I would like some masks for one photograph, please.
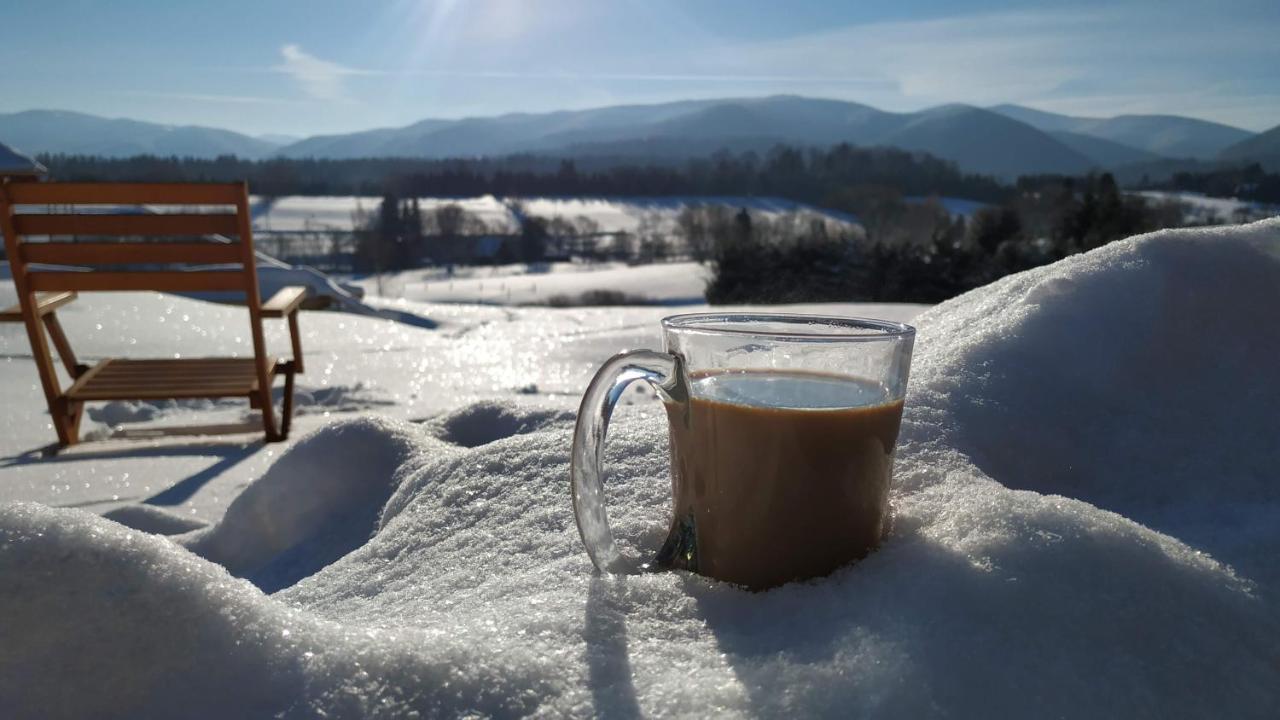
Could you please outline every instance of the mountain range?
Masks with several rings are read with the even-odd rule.
[[[1221,124],[1173,115],[1125,115],[1108,118],[1075,117],[1010,104],[986,108],[955,104],[909,113],[893,113],[853,102],[786,96],[764,98],[697,100],[544,113],[521,113],[450,120],[428,119],[403,127],[295,139],[283,136],[254,137],[220,129],[196,126],[170,126],[125,119],[107,119],[75,112],[34,110],[0,115],[0,140],[30,153],[71,153],[121,157],[142,154],[206,157],[228,154],[249,158],[280,156],[296,158],[418,157],[435,158],[529,153],[637,157],[704,155],[721,148],[766,150],[777,142],[821,147],[843,142],[866,146],[889,146],[928,153],[953,162],[966,171],[1008,178],[1034,173],[1077,173],[1178,160],[1213,161],[1280,161],[1280,127],[1258,134]]]
[[[201,126],[173,126],[127,119],[112,119],[71,111],[30,110],[9,114],[0,114],[0,141],[30,154],[57,153],[124,157],[144,154],[210,157],[226,154],[255,158],[269,155],[279,148],[277,144],[231,131]]]
[[[1254,162],[1259,162],[1270,172],[1280,172],[1280,125],[1235,144],[1222,151],[1221,156],[1224,160]]]

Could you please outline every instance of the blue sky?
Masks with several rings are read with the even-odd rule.
[[[0,77],[0,112],[48,107],[176,124],[202,124],[250,133],[319,134],[407,124],[420,119],[578,108],[702,97],[738,97],[788,93],[852,100],[904,112],[951,101],[985,105],[1009,101],[1071,114],[1174,113],[1260,130],[1280,124],[1280,1],[1099,3],[915,2],[872,3],[805,0],[458,0],[187,2],[180,0],[6,0],[0,24],[0,46],[7,61]]]

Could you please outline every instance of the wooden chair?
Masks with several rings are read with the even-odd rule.
[[[247,397],[251,407],[260,409],[267,441],[279,441],[287,437],[292,413],[294,375],[303,369],[297,314],[307,288],[289,286],[264,303],[260,300],[246,184],[150,184],[52,183],[7,180],[0,184],[0,226],[20,303],[0,313],[0,321],[24,322],[60,445],[76,444],[85,401]],[[254,354],[252,358],[105,359],[91,366],[78,363],[55,313],[58,308],[77,298],[77,292],[147,290],[175,292],[238,291],[245,296]],[[262,317],[288,319],[293,359],[278,359],[267,356],[262,326]],[[277,425],[272,400],[272,384],[277,375],[285,376],[281,422]],[[63,391],[48,343],[50,339],[73,383]],[[109,214],[84,212],[86,206],[118,206]],[[62,236],[78,236],[90,240],[58,241]],[[131,208],[133,214],[119,214],[119,205]],[[154,212],[165,205],[175,212]],[[172,242],[154,239],[170,235]]]

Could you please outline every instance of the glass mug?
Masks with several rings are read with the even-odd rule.
[[[664,352],[643,350],[619,354],[604,364],[588,386],[578,414],[570,470],[574,511],[581,538],[595,566],[603,572],[625,572],[628,566],[616,548],[604,504],[602,458],[610,416],[624,389],[634,380],[648,381],[666,405],[670,434],[673,513],[669,535],[648,569],[680,568],[757,590],[824,575],[872,551],[889,527],[888,489],[894,450],[899,429],[915,333],[909,325],[870,319],[781,314],[701,313],[670,316],[662,320]]]

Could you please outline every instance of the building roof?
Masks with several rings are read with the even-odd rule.
[[[43,175],[48,171],[43,165],[23,153],[0,142],[0,176],[7,175]]]

